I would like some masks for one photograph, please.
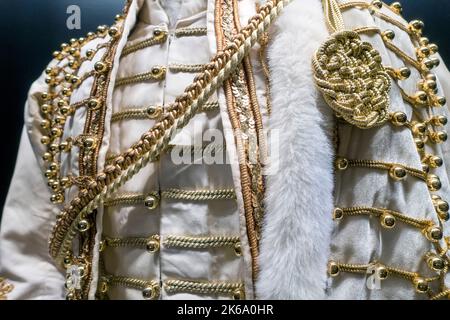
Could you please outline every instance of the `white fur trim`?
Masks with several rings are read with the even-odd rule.
[[[333,224],[331,213],[333,209],[333,156],[334,152],[332,144],[333,120],[330,108],[326,106],[315,87],[312,74],[311,59],[315,51],[328,36],[325,24],[320,1],[316,0],[293,1],[273,25],[272,42],[269,49],[269,60],[271,76],[273,114],[270,120],[270,130],[278,130],[280,139],[279,143],[280,159],[273,159],[271,166],[279,168],[277,173],[267,176],[267,187],[266,210],[263,226],[259,261],[260,271],[256,287],[257,297],[263,299],[316,299],[325,298],[327,276],[326,272]]]

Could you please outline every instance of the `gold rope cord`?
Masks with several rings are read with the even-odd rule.
[[[349,123],[363,129],[370,128],[384,124],[389,118],[389,94],[391,87],[390,78],[383,66],[380,54],[370,43],[362,41],[358,33],[353,31],[346,31],[340,9],[335,0],[323,0],[323,4],[328,28],[333,34],[318,50],[313,58],[313,67],[316,84],[323,95],[328,105],[334,110],[337,115]]]

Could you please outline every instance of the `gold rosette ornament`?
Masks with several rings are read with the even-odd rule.
[[[333,33],[329,39],[318,49],[313,59],[313,65],[315,80],[327,103],[339,117],[361,129],[366,129],[381,125],[389,119],[389,94],[391,86],[390,78],[382,64],[382,60],[379,53],[370,43],[362,41],[358,33],[351,31],[341,31],[344,29],[341,12],[334,0],[324,0],[325,13],[328,26]]]

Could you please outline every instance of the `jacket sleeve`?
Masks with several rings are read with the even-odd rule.
[[[50,199],[51,195],[42,172],[40,137],[38,124],[40,120],[39,109],[39,95],[46,87],[43,74],[32,86],[25,109],[25,125],[23,129],[15,170],[3,212],[0,234],[0,277],[5,278],[7,282],[13,285],[13,290],[8,294],[7,299],[62,299],[64,291],[64,274],[56,268],[48,252],[48,239],[53,226],[58,208],[51,204]]]

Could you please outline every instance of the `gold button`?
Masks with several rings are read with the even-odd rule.
[[[435,54],[439,51],[439,47],[436,44],[432,43],[433,44],[429,44],[428,47],[430,51],[431,54]]]
[[[428,159],[428,161],[431,167],[434,168],[441,167],[443,165],[443,161],[440,157],[432,155]]]
[[[394,227],[395,227],[396,222],[396,218],[392,215],[387,213],[383,213],[380,218],[380,222],[383,227],[387,229],[391,229]]]
[[[152,237],[153,238],[149,240],[146,245],[146,250],[150,253],[154,253],[158,251],[160,247],[160,237],[156,235]]]
[[[93,98],[88,101],[88,106],[91,110],[95,110],[99,109],[101,105],[101,101],[99,99]]]
[[[392,30],[387,30],[383,32],[382,35],[385,40],[392,41],[395,37],[395,32]]]
[[[396,77],[400,80],[405,80],[409,78],[411,74],[411,70],[410,69],[406,67],[402,67],[402,68],[397,69],[395,73]]]
[[[415,138],[414,141],[418,150],[423,150],[425,146],[425,144],[423,140],[418,138]]]
[[[402,12],[402,6],[400,2],[393,2],[390,6],[390,7],[396,14],[400,15]]]
[[[157,208],[159,204],[159,196],[158,196],[155,194],[150,194],[146,196],[144,200],[144,206],[146,206],[149,210],[153,210]]]
[[[245,298],[245,293],[243,289],[244,288],[238,288],[240,289],[236,289],[233,293],[233,299],[236,300],[244,300]]]
[[[436,226],[432,226],[426,229],[426,237],[431,241],[436,242],[442,239],[443,235],[443,233],[440,227]]]
[[[332,214],[333,220],[341,220],[343,217],[344,213],[342,209],[340,208],[335,208],[333,211],[333,216]]]
[[[433,125],[438,126],[445,126],[447,124],[448,120],[446,116],[440,115],[441,116],[436,116],[432,117],[431,121]]]
[[[342,157],[338,157],[336,160],[336,166],[338,170],[346,170],[348,167],[348,161],[347,159]]]
[[[430,51],[428,47],[427,46],[423,46],[416,49],[416,54],[419,59],[422,59],[429,56],[430,55]]]
[[[152,74],[155,79],[163,79],[165,75],[165,69],[164,67],[156,66],[152,68],[151,71]]]
[[[63,188],[67,188],[70,187],[72,183],[70,178],[68,177],[64,177],[60,180],[60,184]]]
[[[407,117],[406,113],[402,112],[396,112],[392,114],[392,116],[391,120],[394,125],[399,126],[404,126],[407,122]]]
[[[242,256],[242,250],[240,241],[236,242],[234,245],[234,249],[236,256]]]
[[[83,219],[79,221],[77,225],[77,229],[81,232],[85,232],[90,229],[90,224],[87,220]]]
[[[419,104],[423,104],[427,102],[428,98],[428,95],[423,91],[419,91],[415,93],[414,98],[415,102]]]
[[[334,261],[330,261],[328,264],[328,272],[330,276],[335,277],[339,275],[340,271],[339,265],[335,262]]]
[[[86,51],[86,57],[90,59],[95,55],[95,50],[91,49],[90,49]]]
[[[144,299],[149,300],[155,300],[159,298],[160,291],[158,286],[154,285],[150,285],[152,286],[148,286],[142,290],[142,294]]]
[[[53,111],[53,107],[49,104],[45,104],[41,105],[40,109],[42,113],[42,114],[46,115],[51,113]]]
[[[103,252],[105,250],[106,246],[106,242],[105,240],[101,240],[99,244],[99,252]]]
[[[426,125],[424,123],[418,122],[413,122],[412,125],[412,131],[414,135],[422,135],[426,133],[427,129]]]
[[[167,33],[164,29],[160,28],[155,28],[153,32],[153,37],[154,35],[155,40],[161,41],[165,41],[167,37]]]
[[[446,102],[446,98],[443,96],[438,96],[434,98],[435,102],[435,105],[439,107],[446,106],[444,105],[448,102]]]
[[[146,108],[145,111],[149,118],[154,119],[160,116],[162,111],[162,108],[157,106],[150,106]]]
[[[44,153],[44,154],[42,158],[44,161],[48,162],[53,160],[53,157],[51,153],[48,152]]]
[[[429,190],[432,191],[436,191],[440,190],[442,185],[440,180],[439,177],[433,174],[428,174],[427,177],[427,185]]]
[[[427,260],[427,263],[431,269],[438,272],[444,269],[446,265],[445,261],[440,257],[436,255],[432,254]]]
[[[116,38],[121,35],[120,34],[119,29],[117,27],[113,26],[114,27],[111,27],[108,31],[109,36],[113,38]]]
[[[108,284],[107,280],[102,280],[99,287],[100,292],[104,294],[107,293],[107,292],[109,288],[108,289]]]
[[[55,204],[59,204],[63,202],[64,202],[64,195],[60,193],[52,195],[50,201],[51,199],[51,202]]]
[[[434,202],[435,207],[437,212],[440,213],[445,213],[449,211],[449,206],[448,202],[441,199],[436,199]]]
[[[377,265],[376,270],[375,270],[377,275],[380,280],[384,280],[388,277],[389,273],[388,269],[385,266],[381,265]]]
[[[94,66],[95,71],[101,73],[101,72],[105,72],[106,71],[108,67],[106,63],[105,62],[99,61],[100,62],[96,62]]]
[[[420,277],[415,277],[413,281],[415,288],[418,293],[426,293],[428,290],[429,289],[428,282],[424,279]]]
[[[413,31],[417,33],[420,33],[424,27],[424,23],[422,21],[418,20],[414,20],[409,23],[409,28],[412,32]]]
[[[389,171],[390,177],[397,181],[399,181],[403,180],[407,178],[407,174],[406,169],[400,166],[392,166]]]
[[[88,137],[83,140],[83,147],[86,149],[92,149],[96,147],[96,139],[92,137]]]

